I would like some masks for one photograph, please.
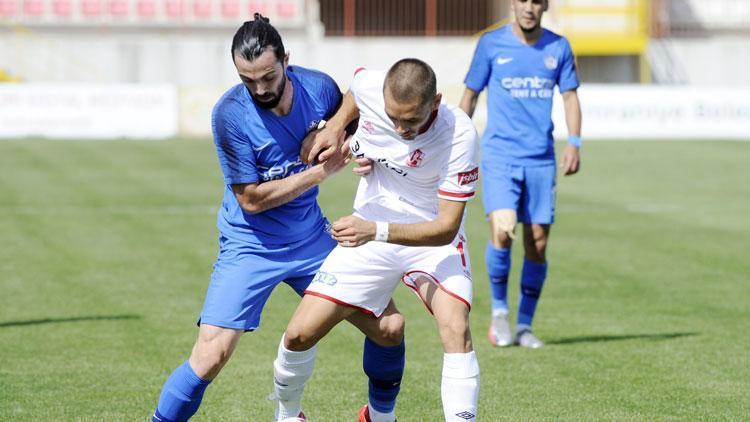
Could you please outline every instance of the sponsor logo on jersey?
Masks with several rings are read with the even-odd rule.
[[[509,63],[513,61],[513,57],[500,57],[496,60],[499,65],[503,65]]]
[[[261,182],[265,182],[269,181],[282,179],[286,177],[300,172],[306,169],[307,165],[300,160],[292,161],[287,161],[286,163],[270,167],[257,166],[260,171],[260,178]]]
[[[550,99],[553,97],[555,81],[551,79],[535,76],[531,77],[506,77],[501,80],[502,87],[507,90],[512,97],[521,99],[532,98]]]
[[[410,167],[415,168],[420,166],[423,158],[425,154],[419,149],[417,149],[411,153],[407,161],[407,165]]]
[[[397,174],[401,176],[406,177],[408,174],[405,170],[401,168],[397,165],[389,162],[386,158],[380,158],[375,160],[376,162],[381,164],[387,168],[393,171]]]
[[[335,285],[337,282],[337,278],[333,274],[321,271],[320,271],[313,277],[312,283],[319,282],[331,286]]]
[[[545,66],[549,69],[552,70],[556,69],[558,65],[558,61],[557,58],[551,55],[547,55],[544,59]]]
[[[531,77],[505,77],[500,81],[504,89],[553,89],[555,84],[554,80],[549,79],[536,76]]]
[[[469,184],[477,181],[479,176],[479,171],[478,167],[466,172],[462,172],[458,173],[458,185],[461,186]]]

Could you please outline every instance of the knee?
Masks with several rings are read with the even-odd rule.
[[[510,237],[508,232],[495,228],[493,228],[491,241],[494,247],[500,249],[510,248],[512,245],[512,238]]]
[[[284,346],[287,350],[294,351],[303,351],[308,350],[316,345],[317,339],[310,331],[299,325],[295,324],[290,324],[287,328],[284,335]]]
[[[214,339],[207,341],[199,339],[194,346],[190,359],[191,364],[195,372],[200,378],[209,380],[214,378],[220,371],[232,355],[232,347]]]
[[[526,238],[525,247],[525,257],[530,260],[537,263],[544,263],[546,260],[546,256],[547,238],[543,236],[535,236]]]
[[[373,340],[380,345],[387,347],[400,345],[402,342],[404,337],[405,321],[403,315],[397,313],[390,315],[382,321],[380,334],[378,338]]]
[[[453,319],[439,323],[439,328],[440,336],[446,349],[452,352],[461,351],[466,347],[467,341],[470,338],[468,320],[463,318],[453,318]]]

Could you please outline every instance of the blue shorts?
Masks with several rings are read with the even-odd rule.
[[[481,167],[482,193],[485,210],[488,215],[492,212],[501,209],[513,209],[517,211],[518,221],[527,224],[553,224],[555,208],[556,168],[554,163],[538,166],[518,166],[502,163],[494,163],[489,160],[482,160]]]
[[[203,323],[221,327],[250,331],[258,328],[262,310],[273,289],[282,281],[292,287],[301,296],[336,243],[322,227],[319,231],[298,242],[280,245],[265,245],[239,242],[220,236],[219,241],[220,250],[214,268],[198,324]]]

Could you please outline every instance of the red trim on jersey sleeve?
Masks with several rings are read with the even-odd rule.
[[[451,192],[440,189],[438,192],[438,195],[461,199],[465,199],[473,197],[476,193],[474,191],[465,193],[459,193]]]
[[[354,72],[354,76],[355,76],[360,72],[367,69],[365,68],[367,67],[361,67],[357,68]]]

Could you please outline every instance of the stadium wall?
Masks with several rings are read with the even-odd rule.
[[[210,136],[210,109],[225,89],[239,82],[228,54],[233,28],[183,32],[150,29],[130,30],[57,30],[49,28],[38,32],[26,32],[0,28],[0,66],[26,82],[116,84],[170,84],[176,87],[177,133],[181,136]],[[326,71],[334,77],[343,89],[347,88],[354,70],[359,67],[384,68],[401,57],[416,56],[432,64],[437,74],[440,87],[448,102],[457,103],[463,91],[463,80],[476,44],[476,37],[318,38],[300,30],[287,30],[285,34],[285,42],[293,63]],[[741,37],[722,36],[709,38],[660,40],[672,57],[666,72],[686,74],[685,81],[695,86],[704,86],[718,98],[725,98],[729,105],[722,108],[724,114],[747,118],[746,107],[733,99],[740,94],[750,97],[741,87],[750,87],[750,75],[742,71],[750,66],[750,48]],[[634,132],[595,131],[600,126],[591,116],[630,116],[669,115],[670,111],[648,111],[634,113],[632,104],[624,104],[620,112],[611,110],[612,96],[608,97],[609,111],[587,110],[607,87],[592,87],[591,95],[584,90],[581,95],[584,108],[584,132],[587,137],[603,138],[641,136]],[[630,81],[634,66],[614,61],[598,70],[612,82]],[[740,128],[740,132],[729,133],[720,127],[711,137],[750,138],[750,133],[742,123],[730,119],[724,121],[725,125]],[[649,124],[647,117],[644,126],[655,129],[654,136],[677,138],[684,136],[684,131],[666,133],[657,129],[663,126]],[[666,93],[667,98],[691,98],[692,86]],[[479,129],[483,129],[484,115],[480,106],[476,120]],[[623,92],[641,93],[640,87],[633,85]],[[654,97],[654,104],[671,103]],[[688,110],[677,115],[691,115]]]

